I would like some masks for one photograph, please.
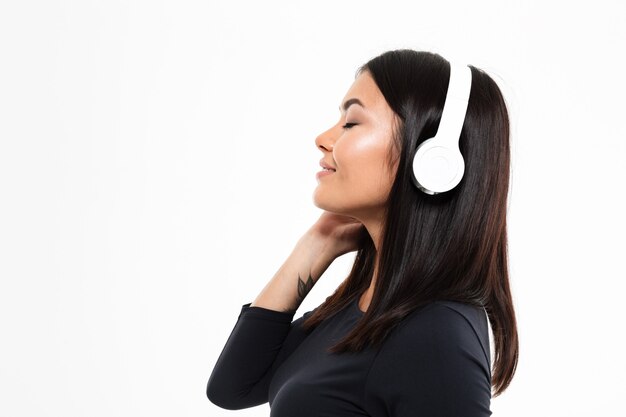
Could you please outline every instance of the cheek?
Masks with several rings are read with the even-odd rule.
[[[377,188],[384,185],[388,180],[389,173],[386,164],[387,157],[389,146],[388,141],[381,139],[380,135],[368,135],[351,138],[342,142],[337,142],[334,151],[334,158],[338,168],[338,173],[341,173],[342,178],[351,182],[356,186],[370,188]]]

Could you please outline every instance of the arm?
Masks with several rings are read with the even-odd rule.
[[[459,416],[472,417],[490,417],[491,386],[489,364],[471,324],[458,312],[441,304],[433,303],[410,315],[388,338],[373,363],[367,378],[365,393],[366,410],[373,416],[407,417],[419,415],[445,417]]]
[[[300,325],[313,311],[308,312],[292,323],[295,312],[316,281],[328,267],[335,257],[325,255],[323,242],[306,233],[300,240],[289,257],[257,297],[253,303],[243,305],[236,324],[224,347],[209,379],[207,387],[207,395],[211,402],[225,409],[242,409],[262,404],[268,401],[268,388],[275,371],[306,337]],[[305,282],[301,277],[307,277]]]
[[[288,258],[252,303],[251,307],[262,307],[270,310],[295,313],[297,309],[313,286],[337,256],[327,250],[328,246],[324,238],[311,231],[300,238],[296,246]]]
[[[238,320],[217,362],[207,385],[207,396],[214,404],[227,409],[240,409],[259,405],[268,401],[268,388],[275,371],[296,348],[306,336],[300,326],[310,312],[305,313],[301,318],[291,323],[295,312],[305,297],[335,258],[341,255],[358,249],[358,242],[366,231],[363,225],[355,219],[324,211],[318,220],[300,239],[291,254],[253,302],[243,306]]]
[[[207,395],[211,402],[223,408],[232,410],[253,407],[267,402],[269,385],[276,370],[307,336],[300,325],[314,310],[307,312],[300,318],[291,322],[294,312],[280,312],[244,304],[237,322],[216,363],[207,386]]]

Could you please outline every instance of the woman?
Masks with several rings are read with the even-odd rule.
[[[484,72],[471,66],[471,87],[465,117],[460,119],[461,133],[457,143],[464,160],[464,172],[460,183],[447,192],[425,193],[413,177],[413,158],[419,145],[437,134],[451,75],[451,64],[436,53],[396,50],[383,53],[363,65],[345,96],[339,121],[315,139],[323,155],[313,202],[325,212],[300,239],[286,261],[252,303],[243,305],[238,320],[213,370],[207,388],[208,399],[224,409],[242,409],[269,402],[272,416],[490,416],[490,399],[506,390],[516,370],[518,350],[516,322],[508,278],[506,212],[509,181],[509,122],[506,104],[496,83]],[[292,322],[292,318],[303,299],[335,258],[357,250],[352,272],[321,305]],[[495,349],[493,375],[487,325],[491,325]]]

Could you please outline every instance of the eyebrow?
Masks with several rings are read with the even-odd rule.
[[[357,104],[364,108],[366,108],[365,107],[361,101],[357,98],[349,98],[343,105],[343,109],[344,113],[352,104]],[[341,110],[341,105],[339,108],[340,112]]]

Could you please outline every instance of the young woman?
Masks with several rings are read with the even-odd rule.
[[[508,111],[498,85],[483,71],[470,65],[466,114],[459,121],[460,134],[455,139],[465,164],[461,181],[447,192],[426,193],[415,178],[413,162],[419,144],[438,133],[452,72],[451,64],[438,54],[403,49],[385,52],[361,66],[340,107],[340,120],[316,138],[316,146],[322,153],[314,204],[325,211],[296,244],[291,254],[253,302],[244,305],[206,386],[209,400],[225,409],[242,409],[269,402],[273,417],[342,416],[490,416],[490,397],[500,395],[510,384],[517,366],[518,344],[515,314],[509,284],[506,217],[510,159]],[[322,304],[292,322],[296,309],[335,258],[357,250],[352,272]],[[488,327],[493,330],[494,362],[492,371]]]

